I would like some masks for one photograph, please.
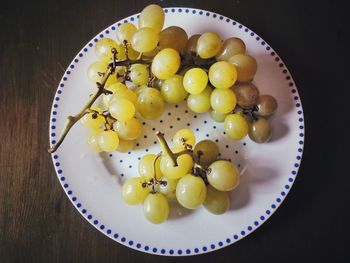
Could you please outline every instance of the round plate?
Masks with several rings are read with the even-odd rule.
[[[79,123],[72,129],[57,152],[52,155],[57,175],[67,196],[84,218],[103,234],[118,242],[131,248],[150,253],[170,256],[199,254],[216,250],[231,244],[248,235],[265,222],[284,200],[295,179],[302,156],[304,137],[303,113],[300,98],[291,75],[277,53],[260,37],[250,29],[231,19],[209,11],[187,8],[166,8],[165,26],[176,25],[184,28],[189,35],[211,31],[219,33],[223,39],[233,36],[243,39],[247,47],[247,53],[253,55],[258,61],[258,70],[254,82],[262,94],[271,94],[278,100],[279,106],[277,113],[272,117],[273,137],[269,143],[259,144],[252,142],[248,137],[240,142],[231,141],[224,133],[223,124],[213,122],[208,114],[192,114],[184,103],[177,105],[168,105],[160,119],[153,121],[142,120],[144,130],[133,151],[128,153],[97,154],[90,151],[86,142],[87,132]],[[197,140],[210,139],[217,142],[220,148],[221,157],[229,159],[241,169],[241,185],[231,193],[231,206],[228,212],[219,216],[210,214],[203,207],[193,211],[184,209],[172,203],[170,217],[165,223],[158,225],[151,224],[144,218],[142,206],[128,206],[121,199],[121,185],[127,178],[138,176],[137,167],[139,159],[147,153],[158,153],[160,149],[153,131],[160,130],[166,134],[166,138],[170,140],[175,132],[184,127],[191,128],[195,133]],[[97,41],[104,37],[116,38],[115,31],[120,24],[126,22],[137,24],[138,15],[133,15],[122,20],[107,28],[91,40],[79,53],[69,66],[60,83],[53,102],[50,125],[50,138],[51,144],[55,143],[67,116],[79,112],[96,86],[87,79],[87,67],[95,61],[94,46]]]

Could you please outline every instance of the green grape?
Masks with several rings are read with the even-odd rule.
[[[104,62],[93,62],[88,68],[87,73],[88,77],[94,84],[98,83],[102,83],[104,76],[108,69],[108,63]],[[118,67],[118,71],[114,72],[114,74],[110,75],[105,84],[106,88],[122,80],[122,78],[118,78],[117,73],[119,72],[120,74],[121,70],[121,67]]]
[[[139,28],[149,27],[155,30],[156,33],[159,33],[162,29],[163,28],[165,15],[163,9],[159,6],[155,4],[151,4],[151,5],[146,6],[142,11],[139,18],[138,24]]]
[[[114,54],[112,53],[112,49],[115,49],[119,54],[120,52],[120,46],[113,40],[109,38],[101,38],[95,45],[95,53],[98,59],[105,62],[109,62],[113,61],[114,57]],[[120,60],[118,56],[118,60]]]
[[[219,153],[219,149],[217,145],[217,144],[210,140],[202,140],[195,145],[193,153],[194,153],[195,158],[198,162],[200,164],[206,166],[208,166],[218,158]]]
[[[224,122],[225,118],[226,118],[227,114],[216,112],[218,111],[212,110],[211,109],[210,114],[211,117],[214,121],[219,122]]]
[[[233,86],[233,90],[235,93],[237,97],[237,104],[241,107],[247,109],[251,108],[255,105],[257,101],[259,96],[259,92],[257,88],[251,83],[238,83]]]
[[[257,71],[257,63],[255,59],[251,56],[244,54],[237,54],[229,59],[228,61],[234,65],[237,71],[237,80],[240,82],[247,82],[252,81]]]
[[[221,40],[219,36],[216,33],[212,32],[207,32],[202,34],[199,38],[197,42],[197,53],[201,58],[206,59],[213,57],[217,54],[221,47]]]
[[[166,198],[163,194],[159,193],[150,193],[146,198],[144,201],[144,214],[147,219],[152,223],[154,224],[158,224],[162,223],[168,218],[169,212],[169,206],[168,202]]]
[[[119,144],[117,149],[115,149],[119,152],[125,153],[131,151],[134,147],[134,141],[132,140],[127,140],[119,139]]]
[[[109,105],[114,93],[115,93],[120,90],[127,89],[127,87],[122,83],[118,82],[108,87],[105,87],[105,89],[112,92],[112,94],[104,94],[102,95],[102,99],[103,105],[107,108],[109,108]]]
[[[278,106],[277,100],[274,97],[270,95],[261,95],[257,100],[256,104],[258,109],[256,113],[258,116],[267,117],[271,116],[276,110]]]
[[[257,120],[253,121],[249,128],[249,136],[253,141],[258,143],[262,143],[266,142],[270,140],[272,136],[272,129],[270,124],[268,120],[264,118],[260,118]]]
[[[107,130],[100,133],[100,134],[98,137],[98,144],[100,147],[102,151],[108,152],[115,151],[117,148],[119,144],[119,138],[116,132],[111,130]]]
[[[158,36],[157,34],[152,28],[144,27],[135,32],[131,40],[131,45],[134,50],[138,52],[148,52],[156,48],[158,41]]]
[[[159,37],[159,47],[161,50],[165,48],[172,48],[179,52],[180,53],[185,49],[188,39],[187,33],[180,27],[176,26],[171,26],[167,28],[160,32]]]
[[[126,89],[118,88],[120,89],[116,90],[110,100],[110,104],[115,103],[113,102],[120,99],[124,99],[128,100],[133,103],[136,108],[137,102],[137,95],[131,90],[127,88]]]
[[[140,85],[142,86],[138,86],[134,91],[134,92],[137,96],[138,97],[144,89],[150,88],[146,85]]]
[[[159,51],[159,48],[157,47],[155,48],[150,51],[142,53],[142,56],[150,59],[155,57]]]
[[[240,174],[238,170],[235,165],[228,161],[223,160],[219,160],[212,163],[209,167],[209,172],[207,173],[207,177],[209,184],[213,186],[216,189],[220,191],[229,191],[234,189],[239,183],[240,178]]]
[[[195,209],[199,207],[204,201],[206,197],[206,186],[202,178],[195,176],[191,174],[187,174],[178,181],[176,189],[176,197],[178,202],[184,207],[190,209]]]
[[[129,179],[123,184],[122,191],[122,198],[127,204],[132,205],[136,205],[141,203],[145,200],[149,193],[149,191],[148,187],[143,187],[142,185],[143,181],[142,178],[136,177],[134,177]]]
[[[248,133],[248,128],[249,130],[248,123],[246,119],[246,118],[239,114],[230,114],[225,118],[224,127],[225,131],[231,139],[236,140],[240,140],[244,138]]]
[[[163,175],[167,176],[170,179],[178,179],[184,176],[191,171],[191,170],[193,166],[193,160],[190,154],[182,154],[177,158],[177,162],[178,166],[174,166],[171,159],[168,155],[163,155],[161,159],[160,166],[161,171]]]
[[[132,60],[136,60],[140,58],[140,53],[133,49],[131,45],[132,44],[127,44],[128,52],[128,59]],[[144,54],[146,53],[141,53]]]
[[[192,130],[185,128],[184,129],[178,130],[173,137],[173,139],[174,147],[178,148],[182,147],[183,149],[185,144],[190,145],[193,147],[195,143],[195,136]]]
[[[230,200],[227,192],[221,191],[216,190],[215,188],[208,184],[207,188],[207,192],[205,202],[204,200],[203,206],[210,212],[216,215],[219,215],[225,213],[229,208],[230,204]]]
[[[237,72],[235,68],[231,63],[224,61],[220,61],[215,63],[210,67],[209,72],[209,80],[212,85],[217,88],[222,89],[227,89],[229,88],[236,82],[237,78]]]
[[[120,43],[124,43],[122,42],[126,41],[129,43],[131,43],[132,36],[136,33],[137,29],[133,24],[129,23],[125,23],[123,24],[117,28],[116,33],[117,39]]]
[[[162,98],[161,94],[158,89],[152,88],[145,88],[140,94],[138,98],[137,105],[138,110],[139,112],[142,116],[143,117],[147,119],[156,119],[161,116],[164,110],[164,102]]]
[[[160,193],[164,194],[167,198],[171,200],[175,199],[176,195],[176,185],[177,187],[178,180],[174,180],[167,178],[169,177],[164,176],[159,180],[164,182],[167,184],[161,184],[159,187],[159,189]]]
[[[199,94],[190,94],[187,99],[187,105],[192,112],[199,113],[203,113],[209,111],[211,106],[210,101],[212,90],[208,85],[207,87],[204,91]]]
[[[140,64],[134,64],[130,67],[130,71],[129,75],[130,79],[134,84],[139,85],[144,85],[148,83],[149,76],[149,72],[147,66],[148,65]]]
[[[134,117],[135,113],[135,106],[130,100],[122,98],[119,98],[114,100],[110,103],[109,110],[109,111],[112,116],[113,117],[120,121],[127,121]]]
[[[92,150],[96,152],[100,152],[102,151],[98,143],[98,139],[99,135],[97,134],[90,134],[87,141],[88,145]]]
[[[211,106],[216,112],[223,113],[223,114],[231,112],[235,107],[237,102],[237,99],[235,93],[230,89],[214,89],[214,90],[211,94],[210,101],[211,99]]]
[[[154,58],[152,62],[151,69],[152,73],[159,79],[164,80],[168,79],[175,75],[178,70],[180,66],[181,59],[179,53],[175,50],[171,48],[166,48],[162,50],[161,50]]]
[[[179,75],[175,75],[172,77],[162,82],[160,89],[162,96],[165,101],[170,104],[175,104],[181,102],[186,98],[188,94],[184,88],[183,85],[183,76]]]
[[[141,159],[138,165],[138,171],[140,176],[145,178],[148,180],[152,178],[156,175],[156,178],[159,179],[163,176],[162,175],[160,168],[160,162],[161,158],[158,158],[157,157],[155,154],[145,154]],[[154,165],[156,169],[156,173],[155,175],[154,169]],[[154,162],[154,161],[156,157],[157,159],[155,163]]]
[[[208,76],[206,72],[203,69],[199,68],[192,68],[185,73],[183,81],[183,84],[186,91],[191,94],[198,94],[202,92],[206,87],[208,83]]]
[[[233,56],[239,54],[244,54],[246,50],[246,48],[245,44],[240,38],[232,37],[225,40],[221,48],[217,54],[216,55],[216,60],[219,61],[226,61]]]
[[[197,53],[197,43],[200,36],[199,34],[195,34],[197,35],[192,35],[188,40],[186,47],[184,51],[185,54],[190,55],[196,55]]]
[[[99,113],[102,113],[102,109],[96,106],[92,106],[90,109],[98,112],[91,112],[86,114],[82,117],[80,121],[83,126],[92,130],[96,130],[105,124],[105,118]]]
[[[141,134],[142,130],[142,126],[139,120],[135,118],[132,118],[126,121],[121,121],[117,120],[113,125],[113,128],[117,133],[120,138],[124,140],[134,140],[138,138]]]

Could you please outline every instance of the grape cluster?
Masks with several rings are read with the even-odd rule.
[[[239,185],[240,174],[236,166],[227,160],[218,160],[219,150],[218,146],[211,140],[202,140],[196,144],[195,135],[190,129],[181,129],[174,134],[173,141],[173,148],[170,149],[162,134],[158,132],[157,135],[163,151],[159,154],[148,154],[142,157],[138,167],[139,177],[134,177],[129,179],[124,183],[122,191],[122,197],[125,202],[130,205],[135,205],[143,203],[144,215],[151,223],[158,224],[163,222],[168,218],[169,212],[169,201],[177,202],[186,209],[197,209],[202,205],[210,212],[214,214],[223,214],[228,210],[230,203],[228,193]]]

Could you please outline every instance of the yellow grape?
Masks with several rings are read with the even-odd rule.
[[[146,52],[142,53],[142,56],[148,58],[152,58],[156,56],[156,55],[159,51],[158,47],[154,48],[153,50]]]
[[[232,37],[225,40],[221,48],[217,54],[216,55],[216,60],[219,61],[226,61],[233,56],[239,54],[244,54],[246,50],[245,44],[240,38]]]
[[[229,114],[225,119],[224,124],[224,128],[227,134],[231,139],[236,140],[240,140],[244,138],[248,133],[249,129],[249,126],[247,121],[246,118],[239,114]]]
[[[217,54],[221,47],[221,40],[217,33],[211,32],[207,32],[202,34],[199,38],[197,42],[197,53],[201,58],[206,59],[213,57]]]
[[[235,68],[231,63],[224,61],[220,61],[215,63],[210,67],[209,72],[209,80],[212,85],[217,88],[222,89],[227,89],[229,88],[236,82],[237,78],[237,72]]]
[[[190,154],[181,154],[177,159],[178,166],[174,166],[172,162],[170,157],[167,155],[163,155],[161,159],[160,166],[161,171],[163,175],[167,176],[170,179],[178,179],[184,176],[191,171],[191,170],[193,166],[193,160]]]
[[[109,105],[114,93],[115,93],[120,90],[124,89],[128,89],[127,88],[123,83],[119,82],[105,88],[107,90],[112,92],[112,94],[107,94],[109,95],[103,94],[102,97],[103,105],[107,108],[109,108]]]
[[[206,167],[208,166],[218,158],[219,153],[219,149],[217,145],[217,144],[210,140],[202,140],[196,144],[193,151],[195,158],[200,165],[204,165]]]
[[[98,113],[93,112],[85,114],[81,119],[80,121],[83,126],[92,130],[96,130],[102,126],[104,123],[105,125],[105,118],[99,113],[102,113],[102,109],[96,106],[92,106],[91,109],[97,111]]]
[[[141,159],[138,165],[138,171],[140,176],[145,178],[148,180],[154,177],[154,161],[156,157],[156,155],[154,154],[145,154]],[[155,162],[156,172],[156,178],[159,179],[163,176],[162,175],[160,168],[160,159],[162,158],[157,158],[157,161]]]
[[[257,71],[257,63],[255,59],[251,56],[244,54],[237,54],[229,59],[228,61],[234,65],[237,71],[237,80],[240,82],[247,82],[252,81]]]
[[[227,114],[220,113],[214,110],[211,110],[210,113],[211,118],[215,121],[218,122],[224,122],[225,118],[226,118]]]
[[[123,153],[131,151],[134,147],[134,141],[132,140],[127,140],[119,139],[119,144],[116,150]]]
[[[163,194],[159,193],[150,193],[146,198],[144,201],[144,214],[147,219],[152,223],[155,224],[159,224],[163,222],[168,218],[169,212],[169,205],[167,200]]]
[[[164,110],[164,102],[162,98],[161,94],[158,89],[152,88],[144,88],[138,97],[137,106],[139,112],[142,116],[143,117],[147,119],[156,119],[161,116]]]
[[[208,82],[208,76],[207,74],[203,69],[199,68],[192,68],[186,72],[184,76],[183,83],[184,88],[188,93],[193,94],[198,94],[202,92],[206,87]]]
[[[136,177],[134,177],[129,179],[123,184],[122,193],[122,197],[124,201],[125,202],[130,205],[136,205],[141,203],[145,200],[149,193],[149,191],[148,187],[143,187],[142,185],[143,181],[142,178]]]
[[[206,197],[206,186],[202,178],[195,176],[191,174],[187,174],[179,180],[176,189],[176,197],[178,202],[184,207],[190,209],[195,209],[199,207],[204,201]]]
[[[191,145],[193,147],[195,143],[195,136],[192,130],[185,128],[184,129],[178,130],[173,137],[174,148],[175,147],[184,147],[185,144]]]
[[[97,134],[90,134],[87,141],[88,144],[91,149],[96,152],[101,152],[102,150],[99,145],[98,143],[98,139],[99,135]]]
[[[136,108],[137,102],[137,95],[131,90],[127,88],[125,89],[119,88],[121,89],[116,90],[113,95],[111,99],[110,100],[110,104],[112,104],[115,100],[122,99],[126,99],[133,103]]]
[[[147,85],[140,85],[142,86],[138,86],[134,91],[134,92],[136,95],[138,97],[144,89],[149,88]]]
[[[235,107],[237,102],[237,99],[235,93],[230,89],[214,89],[214,90],[211,94],[211,107],[217,112],[224,114],[231,112]]]
[[[109,62],[113,61],[114,55],[112,52],[113,47],[119,54],[120,52],[120,46],[113,40],[109,38],[102,38],[96,43],[95,48],[95,53],[98,59],[105,62]],[[118,56],[118,60],[120,60]]]
[[[148,83],[149,75],[149,73],[147,65],[141,64],[133,64],[130,68],[130,74],[129,72],[130,79],[134,84],[139,85],[144,85]]]
[[[100,134],[98,137],[98,144],[100,147],[102,151],[109,152],[116,150],[119,144],[119,138],[116,132],[111,130],[107,130],[100,133]]]
[[[160,90],[163,98],[167,103],[174,104],[181,102],[186,98],[188,94],[184,88],[183,85],[183,76],[179,75],[175,75],[169,79],[165,80],[161,85]]]
[[[109,110],[109,111],[112,116],[113,117],[120,121],[126,121],[131,119],[135,114],[135,106],[130,100],[122,98],[117,98],[119,99],[114,100],[110,103]]]
[[[160,32],[159,37],[159,47],[161,50],[165,48],[172,48],[176,50],[180,53],[185,49],[188,39],[187,33],[180,27],[176,26],[171,26],[167,28]]]
[[[138,23],[139,27],[139,28],[148,27],[152,28],[157,33],[158,33],[162,30],[164,23],[164,19],[165,15],[163,9],[159,6],[155,4],[151,4],[151,5],[146,6],[142,11],[140,15]]]
[[[209,110],[211,106],[210,99],[212,91],[212,90],[208,85],[207,87],[204,91],[199,94],[190,94],[188,98],[187,99],[187,105],[191,111],[195,112],[196,113],[203,113],[209,111]]]
[[[132,118],[126,121],[120,121],[118,120],[113,124],[113,128],[117,133],[120,138],[126,140],[134,140],[138,138],[141,134],[142,130],[142,126],[139,120],[135,118]]]
[[[175,199],[176,195],[176,188],[178,181],[179,180],[174,180],[167,178],[169,177],[163,176],[160,180],[167,183],[165,184],[161,184],[159,187],[159,192],[160,192],[165,195],[168,199],[172,200]]]
[[[102,83],[103,78],[108,68],[108,63],[104,62],[93,62],[88,68],[87,73],[88,77],[94,84],[98,83]],[[117,71],[116,72],[110,76],[109,77],[106,82],[105,85],[107,87],[113,84],[121,81],[122,79],[117,77]],[[118,68],[119,72],[121,71],[120,67]]]
[[[116,33],[117,39],[120,43],[124,43],[122,42],[127,41],[129,44],[131,41],[132,37],[137,30],[137,29],[133,24],[129,23],[125,23],[123,24],[117,28]]]
[[[175,50],[171,48],[166,48],[157,53],[152,62],[151,69],[152,73],[159,79],[163,80],[168,79],[175,75],[175,74],[178,70],[180,66],[181,59],[179,53]]]
[[[230,204],[230,200],[228,195],[227,192],[217,190],[209,184],[207,187],[207,191],[206,198],[203,204],[204,207],[210,212],[217,215],[225,213],[229,208]]]
[[[219,160],[212,163],[209,167],[209,171],[207,175],[207,177],[209,184],[213,186],[216,189],[220,191],[230,191],[234,189],[239,183],[240,178],[240,174],[238,170],[235,165],[228,161],[224,160]]]
[[[138,52],[148,52],[152,50],[157,47],[158,41],[158,37],[157,33],[151,28],[146,27],[139,29],[133,36],[131,40],[131,45],[134,50]]]

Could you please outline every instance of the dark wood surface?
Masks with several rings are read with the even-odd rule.
[[[101,234],[82,218],[66,197],[55,175],[50,156],[46,151],[48,144],[48,126],[50,107],[58,82],[70,61],[87,41],[103,28],[124,17],[140,11],[149,1],[126,0],[90,1],[47,0],[33,1],[17,0],[0,3],[0,150],[0,262],[215,262],[343,262],[349,249],[348,233],[349,227],[348,205],[349,170],[344,169],[346,161],[345,145],[341,140],[345,139],[349,121],[345,114],[345,95],[349,65],[345,57],[350,47],[346,22],[349,15],[340,1],[262,1],[226,0],[204,1],[161,1],[162,6],[188,6],[211,10],[236,19],[262,36],[282,57],[292,73],[299,88],[305,111],[306,129],[306,142],[303,162],[295,184],[286,200],[274,215],[258,230],[234,245],[209,254],[187,258],[169,258],[149,255],[132,250],[113,241]]]

